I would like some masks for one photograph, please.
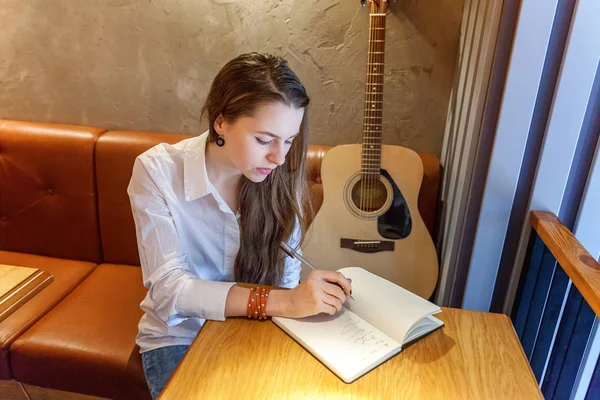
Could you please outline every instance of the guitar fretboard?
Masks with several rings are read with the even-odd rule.
[[[383,13],[370,13],[369,39],[365,91],[363,137],[362,157],[361,170],[363,178],[379,176],[381,164],[381,142],[383,98],[384,57],[385,45],[385,31],[386,15]]]

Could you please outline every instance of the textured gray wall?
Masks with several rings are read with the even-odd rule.
[[[92,125],[114,129],[199,133],[208,125],[199,121],[199,112],[212,79],[225,62],[244,51],[274,52],[284,55],[305,84],[311,97],[311,142],[327,144],[358,143],[362,135],[362,114],[368,27],[368,9],[359,7],[359,0],[210,0],[0,0],[0,19],[3,25],[0,35],[0,117],[4,118]],[[386,64],[384,98],[384,143],[408,145],[416,150],[440,153],[447,106],[454,72],[463,0],[399,0],[391,5],[387,21]]]

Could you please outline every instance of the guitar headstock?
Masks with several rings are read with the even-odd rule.
[[[361,4],[363,7],[367,5],[368,2],[370,9],[370,13],[386,13],[388,6],[389,0],[360,0]]]

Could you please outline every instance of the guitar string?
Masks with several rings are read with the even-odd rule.
[[[378,111],[377,132],[376,140],[374,145],[375,147],[376,165],[377,169],[374,175],[374,184],[379,186],[381,178],[380,173],[381,164],[383,125],[382,115],[383,113],[383,90],[385,46],[385,31],[386,17],[384,13],[383,15],[377,16],[378,22],[378,28],[379,35],[377,39],[378,47],[378,83],[377,98],[379,107]]]
[[[367,70],[366,83],[367,85],[365,94],[364,121],[363,123],[366,124],[367,120],[368,112],[368,103],[366,103],[369,98],[369,92],[368,90],[370,81],[369,68],[370,63],[371,51],[372,29],[372,25],[371,14],[373,10],[373,3],[371,3],[371,9],[369,13],[369,29],[367,63],[366,72]],[[362,148],[361,161],[362,170],[361,173],[361,186],[359,206],[359,215],[361,215],[364,211],[365,181],[367,177],[366,172],[366,161],[367,137],[368,136],[364,135]],[[363,133],[366,127],[363,124]]]
[[[365,217],[368,216],[369,206],[369,198],[370,160],[370,141],[371,141],[369,132],[370,125],[366,126],[367,133],[365,136],[365,158],[366,172],[365,177],[366,185],[366,191],[364,194],[366,202],[364,212],[365,210]],[[369,65],[367,69],[368,73],[368,82],[374,83],[374,78],[372,74],[373,62],[373,47],[376,30],[374,25],[375,21],[374,16],[370,14],[370,26],[371,30],[369,42]],[[372,104],[372,95],[370,90],[368,89],[374,85],[370,85],[367,89],[367,94],[369,102],[366,105],[369,116],[373,116],[371,104]],[[371,14],[374,14],[375,3],[372,1]],[[373,118],[369,118],[368,123]]]
[[[375,120],[375,126],[369,125],[370,150],[369,159],[370,166],[369,183],[369,203],[368,208],[371,213],[374,208],[374,198],[376,182],[378,178],[378,171],[375,171],[377,154],[376,143],[375,141],[377,137],[380,119],[380,108],[382,105],[379,98],[379,90],[375,90],[375,85],[373,85],[373,89],[371,93],[373,116],[370,120]],[[379,77],[381,73],[380,69],[376,74],[377,65],[381,65],[379,44],[381,27],[380,21],[381,19],[380,15],[374,16],[374,26],[373,43],[371,47],[374,50],[371,58],[373,62],[372,67],[373,78],[372,81],[377,83],[381,83]],[[374,127],[377,134],[373,131]]]
[[[369,155],[368,157],[369,169],[367,185],[369,194],[367,207],[369,212],[373,211],[373,199],[376,175],[374,169],[375,166],[373,162],[376,154],[374,150],[375,142],[374,143],[375,136],[373,130],[373,125],[369,125]],[[374,26],[373,38],[373,42],[370,47],[373,51],[371,57],[372,65],[371,63],[372,83],[379,83],[379,75],[375,73],[377,62],[379,59],[377,40],[379,39],[379,32],[380,28],[378,16],[373,15],[372,17],[374,20],[372,25]],[[369,120],[374,120],[376,126],[379,121],[378,105],[381,103],[375,103],[378,99],[378,93],[375,89],[375,85],[372,85],[371,97],[372,105],[371,103],[372,116],[376,117]]]
[[[372,163],[373,148],[372,131],[372,125],[368,123],[368,129],[367,140],[368,144],[367,149],[367,180],[367,203],[366,207],[367,215],[372,209]],[[372,28],[371,40],[369,44],[370,54],[370,64],[369,73],[370,71],[369,79],[371,83],[375,83],[376,79],[376,75],[374,73],[374,65],[376,54],[375,41],[377,37],[377,20],[376,15],[371,15],[370,25]],[[375,117],[375,107],[373,90],[368,91],[370,101],[368,105],[368,109],[371,117]],[[376,5],[374,1],[372,4],[373,14],[375,13]],[[369,123],[374,118],[369,118]],[[375,87],[372,84],[370,88]]]
[[[379,45],[380,49],[379,64],[380,83],[381,83],[378,93],[379,107],[378,116],[377,137],[376,146],[377,169],[377,173],[375,176],[376,182],[378,185],[381,178],[380,173],[382,148],[383,122],[382,116],[383,114],[383,89],[385,46],[385,28],[386,18],[385,14],[377,17],[380,22],[379,28],[380,34],[379,40],[381,40]]]
[[[370,158],[371,167],[370,182],[369,211],[372,212],[373,208],[375,181],[375,172],[373,169],[373,159],[376,154],[374,150],[375,143],[374,140],[375,136],[373,132],[373,126],[370,126],[370,138],[371,144],[370,149],[371,151]],[[374,51],[372,59],[376,63],[379,57],[377,41],[379,34],[379,16],[374,16],[374,22],[375,30],[373,46],[372,47]],[[376,102],[378,99],[377,93],[374,89],[372,97],[374,107],[372,107],[374,115],[378,116],[378,105],[381,104]],[[375,82],[379,83],[379,76],[374,73],[373,78]],[[378,68],[373,65],[373,73]],[[374,118],[378,122],[379,118]]]
[[[385,21],[380,15],[376,15],[375,2],[371,2],[370,18],[375,18],[375,20],[370,19],[369,42],[367,64],[367,83],[365,99],[366,104],[364,116],[370,120],[364,121],[363,132],[368,131],[363,142],[362,161],[363,169],[361,179],[360,214],[362,218],[368,218],[368,211],[372,211],[374,200],[372,197],[377,180],[379,179],[379,171],[374,172],[376,164],[380,164],[381,144],[381,134],[380,129],[375,129],[379,138],[379,144],[375,143],[376,137],[372,128],[375,125],[379,128],[381,124],[369,124],[372,119],[380,120],[382,112],[382,95],[380,101],[377,95],[381,95],[383,90],[376,92],[374,82],[379,86],[383,86],[383,75],[380,71],[375,75],[375,65],[383,65],[379,52],[383,55],[383,49],[379,49],[377,43],[382,43],[381,47],[383,47],[383,40],[376,34],[379,30],[383,30]],[[382,76],[382,81],[380,82],[373,77]],[[365,200],[366,192],[368,192],[368,196]],[[383,37],[386,32],[381,32]],[[379,163],[375,162],[379,159]]]

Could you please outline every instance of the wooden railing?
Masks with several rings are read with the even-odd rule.
[[[600,266],[593,256],[586,250],[567,227],[552,212],[534,211],[531,215],[532,230],[517,295],[512,319],[523,348],[545,398],[550,399],[562,399],[569,398],[577,384],[577,376],[584,362],[598,363],[596,360],[587,360],[586,349],[592,337],[596,317],[600,315]]]
[[[558,219],[554,213],[541,211],[533,211],[531,217],[531,223],[533,228],[554,256],[559,264],[580,292],[586,301],[594,311],[597,316],[600,316],[600,265],[581,244],[567,227]]]

